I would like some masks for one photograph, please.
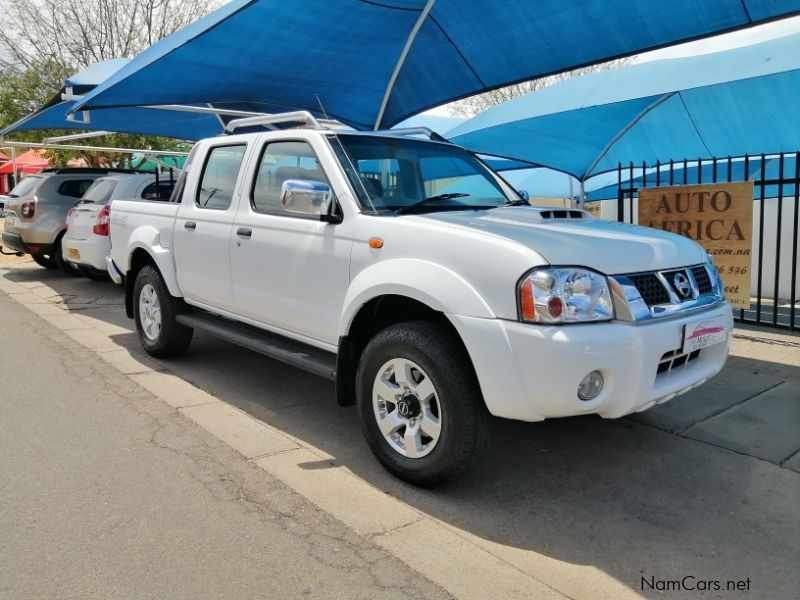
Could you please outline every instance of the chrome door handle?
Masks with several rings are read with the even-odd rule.
[[[193,231],[196,229],[196,223],[192,221],[187,221],[184,223],[184,227],[186,230]]]
[[[241,227],[237,229],[237,236],[246,238],[250,238],[252,235],[252,229],[246,228],[241,228]]]

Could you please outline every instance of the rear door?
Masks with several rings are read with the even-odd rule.
[[[173,239],[178,283],[185,297],[208,306],[228,310],[234,310],[230,264],[230,240],[237,203],[237,186],[247,147],[245,142],[236,143],[231,142],[210,145],[195,173],[194,167],[190,172],[189,181],[185,189],[174,227]]]

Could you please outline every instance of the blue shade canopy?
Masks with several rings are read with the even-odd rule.
[[[600,172],[616,169],[618,163],[667,161],[671,159],[738,156],[768,152],[793,151],[800,147],[800,112],[796,108],[800,82],[800,34],[718,53],[644,63],[574,78],[491,108],[447,133],[447,137],[476,151],[508,156],[563,170],[583,179]]]
[[[212,114],[203,114],[162,109],[128,107],[109,110],[71,114],[76,105],[76,101],[62,101],[61,94],[69,90],[74,94],[87,93],[128,63],[130,59],[115,59],[97,63],[66,79],[62,90],[42,109],[22,119],[0,131],[0,137],[15,131],[48,130],[61,129],[87,131],[107,131],[160,136],[191,140],[217,135],[223,132],[223,126],[219,118]]]
[[[570,2],[559,0],[266,0],[235,0],[148,48],[83,99],[77,109],[168,104],[212,103],[219,107],[271,112],[293,109],[319,110],[318,95],[329,115],[358,128],[387,128],[427,108],[495,87],[686,40],[744,27],[800,12],[800,0],[673,0],[669,1],[589,0]]]
[[[106,131],[167,137],[192,141],[221,134],[224,128],[218,118],[212,115],[143,108],[122,108],[105,111],[93,111],[89,114],[90,122],[69,120],[68,116],[75,102],[62,102],[31,115],[7,127],[0,132],[1,137],[15,131],[60,129],[86,131]]]

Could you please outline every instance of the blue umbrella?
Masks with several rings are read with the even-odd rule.
[[[387,128],[432,106],[505,85],[665,45],[743,27],[800,12],[800,0],[673,0],[669,2],[616,0],[537,0],[235,0],[148,48],[77,103],[76,110],[148,105],[210,103],[220,107],[266,112],[302,109],[320,112],[320,101],[328,115],[358,128]]]
[[[479,152],[508,156],[565,171],[584,181],[594,174],[616,169],[619,162],[653,163],[672,159],[738,156],[768,152],[793,151],[800,147],[800,112],[795,108],[800,87],[800,33],[775,40],[718,53],[638,64],[613,70],[577,77],[491,108],[447,133],[449,139]]]

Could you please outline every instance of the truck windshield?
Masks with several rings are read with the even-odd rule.
[[[494,208],[512,200],[486,167],[461,147],[412,139],[403,139],[375,136],[343,134],[338,136],[339,142],[331,138],[331,144],[353,187],[363,210],[380,214],[397,214],[426,211],[467,210],[482,208]]]

